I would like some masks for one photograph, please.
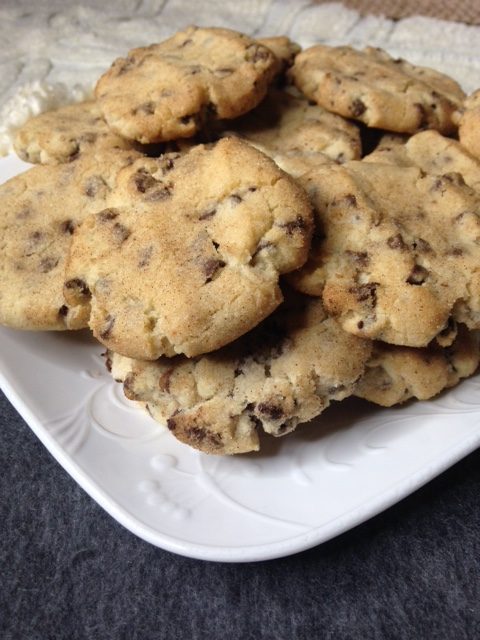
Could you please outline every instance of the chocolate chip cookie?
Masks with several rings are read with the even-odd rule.
[[[439,394],[442,390],[455,386],[460,380],[473,374],[478,367],[480,358],[479,340],[480,336],[479,331],[471,331],[460,325],[455,341],[447,348],[441,348],[436,342],[425,348],[418,349],[375,343],[372,357],[368,362],[365,372],[355,388],[355,395],[380,405],[388,407],[412,399],[427,400]]]
[[[68,105],[55,110],[43,113],[27,121],[16,133],[14,141],[14,148],[19,157],[26,162],[46,164],[56,164],[70,161],[82,153],[89,150],[94,146],[98,149],[131,149],[133,144],[112,131],[106,123],[96,102],[92,101],[87,101],[80,103]]]
[[[98,339],[109,348],[134,358],[151,359],[183,353],[190,357],[217,349],[248,331],[273,311],[283,299],[278,283],[279,275],[297,268],[306,261],[312,228],[311,206],[303,189],[269,159],[246,143],[234,138],[226,138],[211,146],[200,145],[183,155],[167,154],[157,159],[143,158],[121,172],[115,191],[108,200],[108,208],[85,221],[74,237],[66,272],[65,296],[71,304],[92,304],[90,326]],[[91,301],[83,294],[90,291]]]
[[[326,165],[302,178],[302,182],[311,195],[316,211],[317,228],[309,260],[301,270],[292,275],[291,280],[301,290],[309,294],[322,296],[327,311],[339,318],[344,329],[357,335],[401,345],[418,347],[425,346],[446,327],[450,317],[472,329],[480,328],[480,195],[467,186],[459,174],[431,175],[415,167],[353,161],[342,165]]]
[[[427,131],[416,134],[403,143],[392,144],[391,140],[386,139],[370,154],[364,158],[364,162],[389,163],[399,166],[417,166],[425,172],[434,175],[457,174],[461,176],[467,185],[480,192],[480,160],[473,157],[458,141],[443,136],[435,131]]]
[[[161,358],[154,362],[136,360],[110,353],[107,361],[115,378],[122,382],[126,396],[145,405],[152,416],[160,422],[166,422],[173,435],[186,444],[208,453],[233,454],[259,449],[258,431],[262,430],[274,436],[282,436],[294,430],[299,423],[307,421],[318,415],[334,400],[340,400],[351,394],[355,383],[362,374],[371,352],[371,342],[346,334],[333,319],[326,316],[320,300],[287,293],[286,302],[271,316],[245,336],[216,352],[192,359],[181,356],[174,358]]]
[[[235,118],[254,108],[265,96],[268,86],[279,70],[280,62],[269,49],[243,34],[227,29],[189,27],[161,43],[130,51],[126,58],[117,59],[96,85],[95,94],[109,126],[123,136],[144,143],[158,142],[191,137],[208,121],[220,118]]]
[[[331,113],[319,106],[310,104],[308,100],[293,89],[287,90],[270,90],[266,98],[256,109],[231,123],[231,132],[245,139],[271,157],[283,169],[292,175],[297,176],[331,160],[341,163],[350,160],[359,159],[361,155],[361,141],[358,127],[339,116]]]
[[[368,47],[361,51],[346,46],[337,47],[316,45],[298,54],[290,73],[295,84],[307,97],[327,109],[342,116],[359,120],[368,126],[381,128],[389,131],[410,133],[429,128],[436,129],[445,134],[453,133],[456,129],[452,116],[462,105],[465,95],[459,85],[452,79],[434,70],[415,66],[401,59],[393,59],[384,50]]]
[[[0,185],[0,214],[1,218],[0,237],[2,250],[0,256],[0,323],[17,329],[46,330],[76,329],[87,326],[89,311],[87,305],[66,303],[63,293],[65,261],[74,231],[87,215],[104,207],[108,195],[114,184],[117,172],[141,155],[135,152],[105,150],[89,154],[85,153],[71,163],[54,166],[36,166]],[[79,295],[85,295],[85,290],[79,286]]]

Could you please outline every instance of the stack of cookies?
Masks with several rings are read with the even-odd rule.
[[[381,49],[315,46],[303,51],[284,36],[255,40],[228,29],[190,27],[161,43],[132,51],[117,61],[97,82],[94,100],[45,113],[29,121],[16,134],[15,147],[19,157],[38,165],[1,186],[2,244],[0,295],[0,323],[22,330],[56,330],[89,328],[106,349],[106,364],[129,398],[139,403],[181,441],[207,453],[235,454],[259,449],[259,431],[281,437],[322,412],[331,402],[355,395],[387,407],[413,398],[428,399],[475,372],[480,359],[480,102],[477,93],[467,98],[456,82],[437,72],[392,59]]]

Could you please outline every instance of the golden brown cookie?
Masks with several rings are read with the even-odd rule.
[[[294,90],[275,90],[270,91],[265,100],[254,110],[229,124],[234,134],[239,135],[271,157],[283,169],[296,177],[317,166],[326,163],[329,159],[340,163],[361,158],[361,143],[358,127],[339,116],[331,113],[317,105],[313,105]]]
[[[65,262],[74,231],[87,215],[105,207],[106,199],[114,184],[117,172],[141,155],[135,152],[105,150],[89,154],[85,153],[71,163],[54,166],[36,166],[0,186],[0,243],[2,250],[0,257],[0,323],[19,329],[42,330],[76,329],[87,326],[89,312],[88,305],[66,302],[63,295],[64,272]]]
[[[436,131],[425,131],[414,135],[402,144],[399,140],[396,144],[390,139],[384,139],[374,151],[362,160],[366,162],[383,163],[389,163],[399,166],[417,166],[425,172],[434,175],[458,174],[462,177],[465,183],[477,191],[480,191],[480,160],[473,157],[458,141],[443,136]]]
[[[382,406],[390,406],[404,402],[412,398],[427,400],[437,395],[445,389],[455,386],[460,380],[473,374],[478,367],[480,356],[479,342],[480,336],[478,331],[471,331],[460,325],[457,336],[451,346],[444,348],[435,343],[428,347],[419,349],[375,343],[372,356],[368,363],[364,374],[357,384],[354,394]]]
[[[431,128],[446,134],[452,133],[456,128],[451,116],[461,107],[465,95],[459,85],[449,77],[434,70],[415,66],[401,59],[393,59],[384,50],[368,47],[361,51],[346,46],[335,47],[317,45],[301,52],[296,58],[290,73],[295,84],[306,96],[325,108],[344,117],[357,119],[369,126],[396,132],[413,133],[422,129]]]
[[[108,124],[122,136],[144,143],[158,142],[193,136],[207,121],[222,118],[230,119],[240,116],[256,106],[265,96],[268,86],[279,70],[279,61],[269,49],[244,35],[229,29],[189,27],[161,43],[130,51],[127,58],[118,58],[96,84],[95,94]]]
[[[312,227],[311,207],[305,192],[269,159],[249,145],[235,138],[226,138],[209,147],[199,145],[184,155],[173,154],[139,160],[120,174],[117,187],[108,202],[109,208],[86,220],[75,235],[66,272],[66,298],[73,304],[87,303],[82,291],[90,291],[92,311],[90,325],[96,337],[108,347],[130,357],[150,359],[184,353],[190,357],[217,349],[247,332],[273,311],[283,299],[278,283],[279,275],[299,267],[306,260]]]
[[[89,101],[65,106],[53,111],[43,113],[29,120],[17,130],[14,141],[14,148],[19,157],[27,162],[46,164],[56,164],[70,161],[82,153],[91,150],[94,145],[96,149],[132,149],[132,143],[111,131],[105,121],[97,104],[93,101]]]
[[[322,412],[334,400],[340,400],[351,394],[355,383],[362,374],[371,350],[371,342],[344,333],[334,320],[327,317],[319,300],[287,293],[286,302],[259,326],[235,342],[213,353],[192,359],[181,356],[149,362],[130,359],[110,353],[108,363],[115,378],[123,382],[126,397],[144,404],[155,419],[167,424],[173,435],[186,444],[208,453],[233,454],[259,449],[258,433],[260,429],[274,436],[282,436],[294,430],[299,423],[308,421]]]
[[[317,228],[308,262],[300,271],[291,274],[290,279],[302,292],[322,296],[327,311],[339,319],[344,329],[357,335],[405,346],[425,346],[445,328],[450,317],[472,329],[480,327],[480,195],[467,186],[459,174],[431,175],[416,167],[352,161],[343,165],[326,165],[303,177],[301,181],[311,195],[316,212]]]

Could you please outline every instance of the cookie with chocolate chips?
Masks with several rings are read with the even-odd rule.
[[[158,142],[193,136],[206,121],[219,118],[231,119],[240,116],[256,106],[265,96],[268,86],[281,67],[281,63],[268,48],[240,33],[226,29],[189,27],[161,43],[130,51],[126,58],[117,59],[96,85],[95,94],[108,124],[122,136],[144,143]]]
[[[453,115],[462,104],[465,95],[459,85],[451,78],[434,70],[415,66],[401,59],[393,59],[384,50],[368,47],[361,51],[346,46],[335,47],[316,45],[298,54],[290,73],[295,84],[307,97],[327,109],[342,116],[359,120],[368,126],[382,128],[389,131],[410,133],[429,128],[448,134],[456,131]]]
[[[259,449],[259,429],[274,436],[282,436],[294,430],[298,424],[312,419],[328,407],[331,401],[343,399],[352,393],[355,383],[362,374],[371,352],[371,342],[346,334],[334,320],[325,314],[320,300],[287,293],[285,303],[259,326],[235,342],[213,353],[192,360],[180,355],[175,358],[161,358],[154,362],[136,360],[110,353],[107,362],[115,378],[123,383],[125,395],[130,399],[142,403],[156,420],[166,423],[173,435],[183,442],[206,453],[233,454]]]
[[[53,111],[48,111],[28,120],[24,125],[17,130],[14,140],[14,148],[19,157],[28,163],[55,164],[67,162],[92,149],[131,149],[133,144],[112,131],[106,123],[97,104],[93,100],[65,106]]]
[[[75,235],[66,272],[65,297],[72,304],[88,303],[72,283],[84,282],[91,293],[91,327],[96,337],[108,347],[130,357],[151,359],[183,353],[190,357],[217,349],[248,331],[273,311],[283,299],[278,283],[279,275],[300,267],[307,258],[312,227],[311,206],[303,189],[269,159],[249,145],[235,138],[226,138],[211,146],[198,145],[185,155],[167,154],[157,159],[144,157],[120,173],[116,190],[108,200],[108,208],[87,219]]]
[[[466,324],[471,329],[480,328],[480,195],[467,186],[459,174],[431,175],[415,167],[353,161],[342,165],[326,165],[303,177],[301,181],[311,195],[316,212],[317,228],[308,262],[302,269],[291,276],[291,280],[302,292],[322,296],[327,310],[339,319],[344,329],[355,334],[399,345],[418,347],[425,346],[444,329],[450,318]]]
[[[82,155],[71,163],[54,166],[36,166],[0,185],[0,215],[2,222],[0,232],[0,243],[2,250],[0,257],[0,323],[17,329],[48,330],[76,329],[87,326],[88,308],[81,304],[69,304],[64,300],[63,291],[65,259],[75,230],[87,215],[105,207],[106,198],[114,184],[117,172],[138,157],[139,153],[117,150]],[[87,299],[87,286],[79,281],[76,286],[80,297]]]
[[[480,90],[478,90],[466,98],[462,112],[459,121],[459,139],[463,147],[476,158],[480,160]]]
[[[458,174],[466,183],[476,191],[480,191],[480,160],[472,156],[458,141],[443,136],[436,131],[425,131],[414,135],[404,142],[397,141],[393,142],[391,138],[385,137],[374,151],[363,159],[364,162],[385,163],[401,166],[416,166],[425,172],[434,175]]]
[[[293,89],[287,90],[271,90],[264,101],[254,110],[231,123],[231,133],[240,136],[273,158],[280,167],[292,175],[297,176],[331,160],[340,163],[361,158],[361,144],[359,130],[357,126],[317,105],[310,104],[308,100]]]
[[[480,359],[480,332],[470,331],[461,324],[454,340],[450,346],[443,348],[436,342],[424,348],[419,349],[389,345],[382,343],[375,343],[372,356],[367,364],[365,372],[356,386],[354,395],[364,398],[379,405],[388,407],[405,402],[410,399],[428,400],[447,388],[455,386],[461,379],[472,375],[477,370]]]

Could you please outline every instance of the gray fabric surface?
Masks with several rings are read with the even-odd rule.
[[[0,394],[0,536],[0,639],[5,640],[125,640],[226,638],[248,640],[384,639],[476,639],[480,638],[480,450],[395,507],[343,536],[309,551],[285,559],[241,565],[216,564],[182,558],[156,548],[133,536],[96,505],[56,463],[5,399]]]

